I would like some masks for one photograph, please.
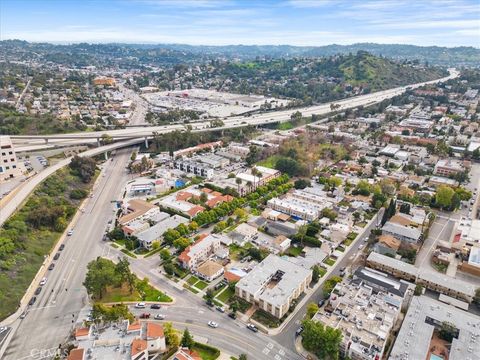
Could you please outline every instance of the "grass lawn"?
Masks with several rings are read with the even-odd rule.
[[[180,278],[182,279],[186,277],[189,273],[188,271],[182,268],[177,264],[174,264],[175,270],[175,275]]]
[[[162,292],[149,285],[145,290],[143,298],[140,293],[135,289],[131,294],[129,288],[126,283],[121,287],[116,288],[114,287],[109,287],[104,295],[100,301],[105,303],[116,302],[143,301],[153,301],[168,302],[172,302],[171,298]]]
[[[201,290],[205,289],[208,285],[209,284],[204,281],[200,280],[194,285],[197,288]]]
[[[333,266],[335,264],[335,260],[331,258],[327,258],[324,262],[325,263],[328,265]]]
[[[346,246],[352,245],[350,244],[354,241],[352,240],[347,238],[347,239],[344,240],[342,244]]]
[[[363,228],[368,224],[365,222],[361,222],[357,224],[356,225]]]
[[[195,343],[192,347],[192,350],[196,351],[200,356],[203,360],[213,360],[217,359],[220,355],[220,350],[211,346],[204,344],[196,342]]]
[[[289,256],[296,257],[300,256],[301,252],[302,254],[303,248],[301,247],[297,247],[291,246],[293,247],[289,247],[286,251],[285,254]]]
[[[224,289],[225,289],[226,285],[225,285],[221,287],[217,290],[214,290],[214,293],[213,293],[215,297]]]
[[[120,246],[115,243],[111,243],[111,246],[114,248],[120,248],[118,247]]]
[[[151,256],[160,252],[161,250],[161,248],[157,248],[157,249],[152,250],[145,255],[144,257],[147,258]]]
[[[319,267],[319,271],[320,277],[322,277],[326,274],[327,270],[325,268],[321,267]]]
[[[238,309],[239,312],[244,313],[252,306],[250,303],[243,299],[236,296],[232,296],[230,299],[230,303],[237,302],[239,306]]]
[[[345,250],[345,248],[341,246],[340,246],[335,249],[341,252],[344,252]]]
[[[228,303],[228,300],[234,295],[234,291],[227,287],[224,291],[219,294],[216,298],[221,301],[225,303]]]
[[[279,155],[273,155],[269,157],[268,158],[258,162],[257,165],[266,167],[274,169],[277,161],[280,157]]]
[[[253,319],[268,327],[269,328],[275,328],[279,326],[281,322],[280,319],[277,318],[272,315],[261,309],[259,309],[253,314],[252,319]]]
[[[189,285],[193,285],[200,280],[196,277],[192,275],[192,276],[187,279],[186,281]]]
[[[137,256],[128,250],[124,248],[123,249],[119,250],[123,253],[133,258],[137,258]]]

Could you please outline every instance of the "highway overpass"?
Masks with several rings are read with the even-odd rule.
[[[213,119],[188,124],[194,132],[223,130],[248,126],[257,126],[288,121],[294,112],[300,111],[303,116],[324,115],[331,112],[331,105],[336,103],[338,111],[364,106],[368,106],[399,95],[410,89],[441,82],[457,77],[460,73],[454,69],[449,69],[450,75],[440,79],[410,85],[358,96],[324,104],[307,107],[269,112],[248,116],[235,116],[224,119],[224,126],[211,128],[209,122]],[[49,135],[12,135],[11,137],[18,151],[37,150],[59,146],[66,146],[86,144],[95,144],[100,145],[102,136],[108,136],[114,140],[139,139],[148,140],[155,133],[163,134],[177,130],[184,131],[187,125],[179,124],[131,128],[124,129]]]

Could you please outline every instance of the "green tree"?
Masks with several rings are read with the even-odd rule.
[[[188,329],[189,328],[186,328],[183,333],[183,335],[181,341],[181,346],[184,347],[191,349],[195,343]]]
[[[326,280],[323,286],[323,293],[324,297],[328,297],[337,283],[340,283],[342,280],[342,278],[338,276],[331,276],[330,278]]]
[[[238,360],[247,360],[247,355],[242,353],[241,355],[240,353]]]
[[[198,230],[199,226],[197,223],[198,222],[193,221],[188,225],[188,229],[192,232],[194,232]]]
[[[452,203],[452,199],[455,192],[454,191],[451,187],[444,185],[440,185],[437,189],[435,197],[435,201],[436,205],[442,208],[446,208],[450,207]]]
[[[340,329],[334,329],[328,326],[325,326],[320,322],[308,319],[303,321],[302,343],[305,349],[315,354],[319,359],[332,360],[339,360],[339,354],[340,344],[342,340],[342,333]]]
[[[319,308],[318,305],[312,302],[307,305],[306,318],[308,319],[312,319],[314,315],[318,312]]]
[[[213,305],[213,301],[215,294],[214,296],[214,291],[211,289],[207,289],[206,291],[205,298],[207,305],[211,306]]]
[[[164,261],[166,261],[170,259],[171,257],[170,251],[167,249],[165,248],[160,251],[160,258]]]
[[[99,257],[91,262],[87,265],[87,272],[86,277],[83,284],[87,290],[88,293],[95,299],[101,299],[105,291],[108,286],[114,286],[119,285],[119,278],[117,273],[113,262],[103,258]]]
[[[129,285],[130,293],[132,293],[135,287],[135,283],[136,277],[131,271],[129,265],[130,265],[128,260],[126,257],[122,257],[124,258],[119,259],[118,263],[115,266],[115,270],[118,275],[123,283],[125,282]]]
[[[163,324],[164,336],[165,336],[166,344],[169,348],[176,348],[178,347],[180,343],[180,339],[171,322],[168,322]]]
[[[173,246],[176,248],[180,251],[182,251],[186,249],[190,244],[191,243],[189,239],[184,237],[181,237],[175,240],[174,239]]]
[[[320,277],[320,269],[318,265],[314,265],[312,269],[312,281],[313,283],[317,283],[319,281]]]

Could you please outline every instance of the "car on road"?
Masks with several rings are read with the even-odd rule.
[[[159,304],[151,304],[150,307],[152,309],[161,309],[161,305]]]
[[[303,326],[301,326],[296,330],[295,335],[297,337],[302,333],[304,329]]]
[[[216,328],[218,327],[218,324],[217,323],[213,321],[209,321],[208,324],[209,327]]]
[[[217,305],[216,310],[222,313],[226,312],[225,311],[225,309],[223,307],[219,306],[218,307]]]
[[[154,317],[155,320],[164,320],[166,316],[163,314],[156,314]]]
[[[362,250],[364,248],[364,244],[359,244],[361,245],[357,248],[360,250]]]
[[[151,315],[150,313],[143,313],[140,315],[140,319],[149,319]]]
[[[136,303],[135,308],[142,309],[146,307],[146,304],[143,302],[138,302],[140,303]]]
[[[232,312],[228,314],[229,317],[235,320],[237,316],[236,317],[236,313]]]
[[[57,252],[54,257],[53,259],[56,260],[58,260],[60,256],[60,253]]]
[[[325,304],[325,300],[323,299],[322,299],[320,300],[319,300],[317,304],[319,306],[317,307],[321,307]]]
[[[54,262],[53,264],[52,262],[48,268],[48,270],[53,270],[55,266]]]
[[[65,244],[61,244],[59,248],[59,251],[61,251],[65,248]]]
[[[7,329],[7,327],[0,327],[0,334],[6,331]]]
[[[24,319],[26,317],[27,313],[27,311],[25,311],[20,315],[20,319]]]
[[[35,291],[35,295],[39,295],[41,293],[42,287],[38,287]]]
[[[258,328],[254,325],[250,323],[248,323],[247,326],[248,329],[254,332],[258,332]]]
[[[47,278],[45,277],[43,277],[39,284],[41,286],[45,285],[47,281]]]
[[[339,272],[341,277],[343,277],[345,275],[346,267],[341,267],[343,268],[340,268]]]
[[[35,304],[37,298],[35,296],[31,298],[28,304],[30,306],[34,305],[34,302]]]
[[[366,237],[365,237],[363,241],[366,242],[370,239],[369,238],[368,236]]]
[[[73,229],[72,229],[67,232],[67,236],[69,236],[73,235]]]

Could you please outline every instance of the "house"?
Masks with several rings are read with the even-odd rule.
[[[221,276],[224,272],[224,270],[223,266],[216,262],[212,260],[206,260],[206,261],[197,267],[196,274],[203,279],[210,282]]]
[[[195,243],[189,246],[179,255],[178,260],[182,267],[192,270],[196,270],[199,265],[206,260],[212,255],[220,248],[221,244],[221,237],[215,234],[205,235],[204,233]]]
[[[188,219],[182,216],[178,215],[168,216],[168,217],[147,229],[143,231],[138,233],[136,236],[143,247],[147,249],[151,249],[153,242],[158,241],[161,237],[168,229],[172,229],[177,227],[178,225],[188,223]]]
[[[397,239],[391,235],[381,235],[378,240],[378,242],[374,245],[373,250],[378,253],[385,255],[389,254],[393,256],[395,256],[401,245],[401,240]]]
[[[416,244],[421,241],[422,237],[422,233],[416,228],[411,227],[402,225],[389,221],[384,224],[382,228],[382,235],[390,235],[402,241],[410,243]]]
[[[228,232],[228,237],[230,237],[237,245],[242,246],[246,244],[244,243],[250,242],[256,239],[258,235],[258,231],[255,227],[250,225],[246,223],[240,223],[234,230],[229,233]]]
[[[198,353],[194,351],[187,348],[180,348],[173,356],[172,360],[202,360],[202,359]]]
[[[69,360],[83,360],[87,357],[85,357],[85,352],[83,348],[75,348],[77,349],[72,349],[66,359]]]
[[[86,339],[90,336],[90,327],[83,327],[81,328],[77,328],[75,331],[75,339],[76,341],[80,341]]]
[[[278,235],[274,240],[273,244],[272,244],[275,249],[279,252],[281,253],[285,251],[290,247],[291,243],[291,239],[283,235]]]
[[[236,284],[235,290],[235,294],[248,302],[256,304],[259,308],[269,313],[278,318],[282,318],[288,311],[294,299],[298,298],[306,289],[311,281],[312,277],[312,270],[304,268],[278,256],[272,254],[267,257]]]

